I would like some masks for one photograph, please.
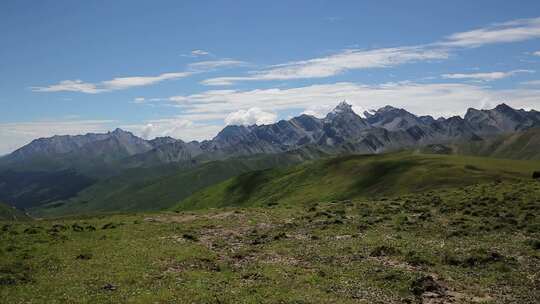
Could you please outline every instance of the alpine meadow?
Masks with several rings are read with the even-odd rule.
[[[540,303],[540,77],[540,1],[472,1],[433,2],[421,1],[134,1],[5,0],[0,5],[0,30],[3,42],[0,51],[0,303],[18,304],[91,303],[266,303],[271,304],[330,303],[380,303],[459,304]]]

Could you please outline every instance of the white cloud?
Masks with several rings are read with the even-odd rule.
[[[216,78],[211,78],[201,81],[201,84],[209,86],[227,86],[235,84],[237,82],[251,80],[258,80],[258,79],[251,77],[214,77]]]
[[[237,90],[211,90],[197,94],[172,97],[179,100],[183,107],[185,115],[221,115],[224,119],[230,112],[256,107],[262,110],[272,112],[285,110],[304,109],[311,112],[316,107],[333,106],[342,100],[346,100],[352,104],[355,110],[378,108],[387,105],[391,105],[404,108],[416,114],[442,116],[462,115],[468,107],[480,107],[488,102],[495,104],[505,102],[513,106],[527,108],[540,108],[540,90],[528,89],[504,90],[497,90],[478,85],[458,83],[434,83],[428,84],[408,82],[387,83],[378,85],[368,85],[346,82],[341,83],[314,85],[283,89],[276,88],[241,91]]]
[[[356,83],[342,82],[341,83],[325,84],[283,89],[229,90],[211,90],[197,94],[169,97],[169,101],[182,107],[182,114],[172,118],[148,121],[140,125],[121,126],[149,139],[158,136],[170,136],[187,140],[199,140],[212,138],[216,134],[227,124],[266,124],[277,120],[275,113],[281,111],[292,113],[304,113],[323,118],[339,101],[345,100],[353,105],[353,110],[360,115],[367,109],[375,109],[388,105],[404,108],[413,113],[420,115],[446,116],[463,115],[468,107],[482,108],[491,107],[504,102],[516,108],[540,109],[540,88],[526,88],[507,90],[498,90],[476,84],[452,83],[433,83],[429,84],[409,82],[388,83],[377,85],[365,85]]]
[[[498,72],[474,73],[464,73],[446,74],[440,75],[444,78],[449,79],[467,79],[479,81],[492,81],[501,79],[513,76],[519,73],[535,73],[531,70],[512,70],[514,71],[502,72],[498,71]]]
[[[168,136],[186,141],[197,140],[202,140],[211,138],[217,134],[222,128],[222,126],[205,123],[195,122],[185,118],[186,117],[175,117],[171,118],[168,118],[152,120],[147,121],[142,124],[124,125],[121,128],[132,131],[133,133],[146,139],[151,139],[157,137]]]
[[[143,97],[136,97],[135,99],[134,97],[133,103],[140,104],[142,104],[146,102],[146,99]]]
[[[194,50],[193,50],[187,54],[182,54],[179,56],[186,57],[190,57],[194,58],[197,57],[213,55],[208,51],[200,49],[196,49]]]
[[[194,70],[210,70],[218,68],[231,67],[243,66],[247,64],[246,62],[237,60],[229,59],[221,59],[219,60],[202,61],[189,64],[189,67]]]
[[[450,52],[460,48],[477,47],[488,44],[524,41],[531,39],[540,38],[540,18],[514,20],[503,23],[494,24],[486,27],[464,32],[455,33],[447,37],[442,41],[424,45],[405,47],[383,48],[370,50],[350,49],[329,56],[285,63],[273,66],[266,69],[250,72],[244,76],[217,77],[204,80],[202,84],[213,86],[224,86],[243,81],[261,81],[318,78],[335,76],[350,70],[392,67],[408,63],[445,59],[449,57]]]
[[[102,84],[105,90],[120,90],[130,88],[130,87],[145,86],[168,80],[183,78],[189,76],[193,74],[192,72],[177,72],[175,73],[166,73],[156,76],[145,76],[123,77],[116,78],[107,81],[103,81]]]
[[[115,121],[111,120],[60,120],[58,121],[46,121],[24,122],[0,123],[0,155],[11,152],[20,147],[30,142],[34,139],[42,137],[49,137],[55,135],[73,135],[82,134],[90,132],[104,132],[113,128]]]
[[[119,77],[97,83],[90,83],[79,80],[65,80],[61,81],[57,84],[46,86],[39,86],[31,87],[32,91],[37,92],[60,92],[65,91],[92,94],[128,89],[128,88],[152,85],[160,82],[188,77],[196,73],[219,68],[240,66],[247,64],[243,61],[228,59],[221,59],[223,60],[203,61],[189,64],[190,72],[183,72],[165,73],[155,76],[141,76]]]
[[[320,104],[322,105],[317,105],[309,106],[300,114],[305,114],[313,116],[318,118],[322,118],[326,116],[335,106],[335,104]]]
[[[98,89],[96,85],[91,83],[86,83],[80,80],[65,80],[56,84],[45,87],[31,87],[32,91],[37,92],[58,92],[63,91],[78,92],[90,94],[94,94],[99,93],[103,91],[102,89]]]
[[[540,56],[540,51],[535,51],[537,52],[533,52],[533,55],[538,56]]]
[[[202,56],[209,55],[210,53],[210,52],[203,50],[197,49],[192,51],[191,50],[191,55],[198,56]]]
[[[144,76],[122,77],[115,78],[97,83],[86,83],[79,80],[65,80],[60,82],[60,83],[44,87],[31,87],[32,91],[37,92],[56,92],[65,91],[78,92],[90,94],[94,94],[111,91],[127,89],[133,87],[152,85],[163,81],[177,79],[187,77],[193,74],[195,72],[177,72],[173,73],[166,73],[155,76]]]
[[[488,44],[501,43],[515,42],[538,38],[540,37],[540,18],[532,18],[530,19],[522,19],[501,23],[494,24],[486,27],[464,32],[456,33],[448,36],[445,41],[438,44],[445,46],[458,47],[477,47]]]
[[[286,63],[273,66],[266,70],[251,72],[251,75],[240,77],[220,77],[204,80],[202,83],[206,85],[229,85],[239,81],[268,80],[283,80],[309,78],[320,78],[338,75],[349,70],[359,69],[380,68],[384,68],[391,67],[407,63],[430,60],[445,59],[448,57],[447,51],[442,49],[429,49],[421,47],[399,47],[397,48],[386,48],[370,50],[361,50],[357,49],[347,50],[330,56]]]
[[[261,110],[261,108],[253,107],[247,110],[239,110],[235,112],[229,113],[225,119],[225,123],[228,125],[252,125],[254,124],[259,125],[270,124],[275,122],[277,118],[277,114],[270,112]]]
[[[525,81],[520,83],[521,85],[530,86],[540,86],[540,80],[532,80],[530,81]]]

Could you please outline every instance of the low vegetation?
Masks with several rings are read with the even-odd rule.
[[[486,182],[513,180],[530,180],[533,168],[540,168],[540,161],[524,161],[452,155],[434,155],[402,152],[382,155],[351,155],[314,161],[291,167],[249,172],[207,188],[178,203],[174,210],[190,210],[213,207],[248,206],[296,205],[319,201],[335,201],[359,198],[385,197],[437,189],[451,188]]]
[[[303,205],[280,205],[263,208],[232,208],[177,212],[66,218],[26,222],[3,222],[0,227],[0,296],[5,303],[451,303],[539,303],[540,297],[537,288],[540,282],[540,183],[530,179],[526,181],[490,181],[470,186],[407,194],[373,200],[359,199],[336,201],[313,200]]]
[[[0,203],[0,221],[4,220],[7,221],[18,221],[29,220],[30,218],[23,212],[13,207],[3,203]]]
[[[509,159],[536,160],[540,160],[540,128],[532,128],[527,130],[508,134],[498,135],[487,137],[481,140],[467,141],[456,142],[452,144],[439,144],[422,147],[420,150],[426,153],[471,155],[495,157]]]
[[[255,156],[247,158],[236,158],[219,161],[210,161],[191,167],[186,165],[177,167],[173,166],[164,166],[145,168],[131,169],[120,175],[100,181],[85,189],[75,196],[65,200],[56,201],[28,210],[32,215],[38,217],[53,217],[78,214],[93,214],[109,212],[118,212],[151,211],[167,209],[180,200],[187,198],[195,192],[208,186],[249,171],[298,163],[303,159],[294,153],[281,153],[283,154]]]

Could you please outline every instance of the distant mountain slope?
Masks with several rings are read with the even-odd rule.
[[[90,133],[85,135],[69,136],[67,135],[36,139],[29,144],[0,159],[0,169],[5,168],[20,171],[57,171],[67,169],[74,169],[86,175],[97,177],[104,175],[111,175],[119,172],[116,163],[131,156],[149,151],[154,148],[153,144],[159,144],[161,141],[147,141],[121,129],[117,129],[112,132],[101,134]]]
[[[169,208],[179,201],[189,196],[198,190],[217,183],[239,174],[255,170],[284,166],[299,163],[307,159],[320,157],[322,152],[302,150],[301,151],[230,159],[221,161],[211,161],[190,168],[186,167],[174,169],[168,167],[144,168],[128,170],[125,174],[99,182],[83,191],[78,195],[70,199],[53,203],[29,210],[31,214],[38,217],[51,216],[58,216],[72,214],[83,214],[106,212],[159,210]],[[163,176],[161,170],[169,170],[169,173]]]
[[[276,204],[300,204],[312,202],[324,202],[366,197],[381,197],[441,188],[463,186],[481,182],[490,182],[501,180],[529,179],[534,168],[540,168],[540,162],[504,160],[488,158],[439,155],[428,155],[406,152],[379,155],[352,155],[314,161],[288,168],[279,168],[247,173],[207,188],[180,202],[175,209],[184,210],[214,207],[239,206],[260,206]]]
[[[443,144],[429,145],[420,149],[426,153],[459,154],[466,155],[473,155],[512,159],[535,160],[540,160],[540,129],[535,128],[520,132],[500,135],[482,140],[463,142],[457,142],[449,144]]]
[[[0,200],[9,202],[14,206],[22,209],[44,204],[57,200],[65,199],[73,196],[83,189],[92,184],[94,180],[80,174],[73,170],[66,169],[60,171],[48,172],[42,171],[22,172],[10,170],[0,171]]]
[[[30,218],[23,212],[13,207],[3,203],[0,203],[0,221],[14,221],[29,220]]]
[[[473,128],[480,135],[506,133],[526,130],[533,127],[538,127],[540,120],[540,112],[534,111],[516,110],[503,103],[491,110],[483,110],[469,109],[465,115],[465,119]]]

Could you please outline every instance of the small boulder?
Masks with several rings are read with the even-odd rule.
[[[52,230],[53,229],[57,231],[63,231],[69,228],[61,224],[55,224],[52,226]]]
[[[76,223],[72,224],[72,230],[76,232],[81,232],[85,229],[83,227]]]
[[[198,239],[195,235],[187,233],[185,233],[181,236],[186,240],[192,241],[194,242],[198,241]]]
[[[84,228],[88,231],[96,231],[96,228],[95,227],[91,225],[88,225]]]
[[[102,229],[106,230],[104,229],[112,229],[116,228],[116,225],[113,223],[108,223],[104,225],[103,224]]]
[[[84,254],[80,254],[75,258],[78,260],[88,260],[92,258],[92,255],[87,253],[82,253]]]
[[[534,171],[532,177],[534,179],[540,180],[540,171]]]
[[[26,234],[36,234],[40,232],[42,228],[40,227],[28,227],[30,228],[26,228],[23,232]]]
[[[108,283],[101,287],[103,288],[100,289],[107,291],[115,291],[117,288],[117,286],[110,283]]]
[[[428,275],[429,276],[423,276],[413,281],[410,288],[411,292],[416,296],[428,295],[430,297],[436,297],[436,295],[442,296],[446,294],[446,288],[439,284],[433,277]]]
[[[392,256],[398,255],[402,252],[398,249],[390,246],[382,245],[377,247],[376,247],[371,251],[370,255],[371,257],[375,257]]]

